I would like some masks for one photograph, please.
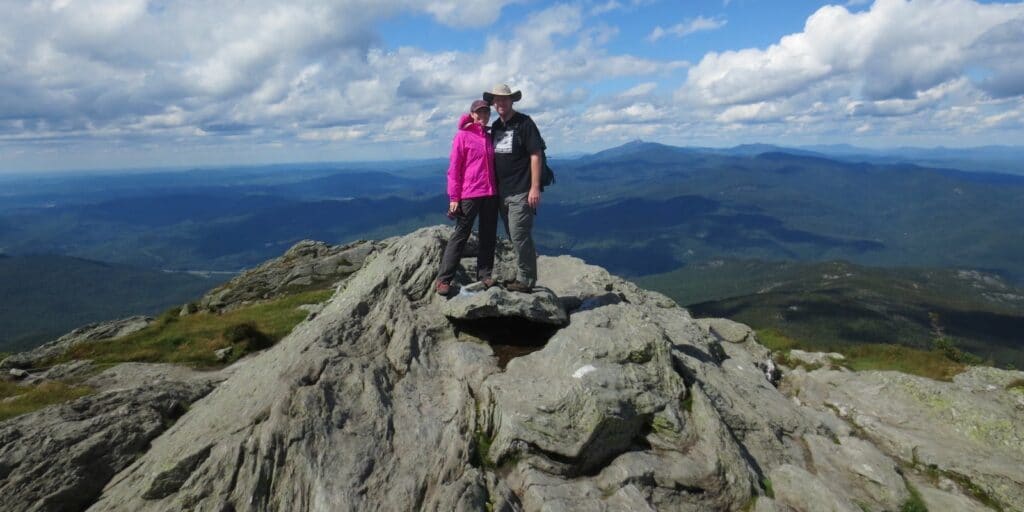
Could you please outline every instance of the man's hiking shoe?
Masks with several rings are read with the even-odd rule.
[[[493,278],[489,277],[480,280],[480,282],[483,286],[485,290],[490,288],[494,286],[496,282]]]
[[[521,282],[517,281],[513,281],[506,284],[505,287],[506,290],[514,292],[527,293],[532,293],[533,287]]]
[[[444,296],[448,296],[451,292],[451,288],[450,284],[442,281],[437,281],[435,285],[436,292],[440,295]]]

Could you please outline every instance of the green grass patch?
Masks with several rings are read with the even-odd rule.
[[[85,386],[73,386],[57,381],[48,381],[35,386],[20,386],[7,382],[0,382],[0,421],[37,410],[47,406],[73,400],[92,393],[92,389]]]
[[[955,482],[961,491],[968,494],[988,508],[997,512],[1003,512],[1004,509],[1001,503],[983,488],[966,477],[956,472],[944,470],[933,464],[925,464],[919,461],[915,450],[911,467],[926,476],[932,484],[938,486],[939,481],[944,478]]]
[[[904,479],[905,485],[911,496],[900,506],[900,512],[928,512],[928,509],[919,491],[914,486]]]
[[[475,451],[473,463],[477,467],[493,471],[496,467],[495,462],[490,459],[489,452],[493,441],[479,426],[474,430]]]
[[[775,496],[771,480],[767,477],[761,477],[761,485],[764,492],[767,497],[774,499]]]
[[[949,351],[939,348],[928,350],[883,343],[831,346],[799,341],[773,328],[756,330],[758,340],[768,348],[777,353],[776,362],[789,366],[796,366],[788,357],[789,350],[795,349],[841,353],[846,359],[836,363],[857,371],[876,370],[901,372],[946,381],[965,370],[966,365],[949,357]]]
[[[176,309],[167,311],[152,325],[138,332],[121,338],[75,346],[51,364],[77,359],[91,359],[100,364],[135,361],[142,362],[165,362],[191,365],[198,367],[214,367],[223,364],[217,361],[213,351],[234,346],[229,362],[251,352],[271,346],[290,332],[294,327],[308,316],[308,312],[297,308],[301,305],[323,302],[333,294],[333,289],[305,292],[219,314],[205,312],[179,317]]]
[[[1019,393],[1024,393],[1024,379],[1019,379],[1012,382],[1006,386],[1006,390],[1009,391]]]
[[[889,370],[927,377],[932,379],[948,381],[967,368],[964,364],[951,360],[940,350],[922,350],[899,345],[877,344],[843,347],[839,350],[847,359],[841,363],[850,368],[857,371],[870,370]]]
[[[778,330],[774,328],[756,329],[756,336],[761,344],[773,351],[787,351],[791,349],[800,347],[801,343],[794,339],[789,337]]]
[[[692,412],[693,404],[693,395],[692,391],[688,389],[684,397],[680,399],[680,407],[682,411],[688,412]]]

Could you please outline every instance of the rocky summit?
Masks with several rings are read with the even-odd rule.
[[[384,241],[347,247],[361,258],[356,269],[336,251],[307,243],[301,251],[307,268],[316,268],[316,253],[335,258],[330,273],[342,266],[346,275],[332,298],[276,345],[220,371],[201,375],[167,366],[120,365],[96,376],[101,393],[0,422],[0,509],[127,511],[520,511],[769,511],[1024,510],[1024,373],[976,368],[947,383],[889,372],[853,372],[832,366],[828,355],[805,355],[806,367],[779,369],[749,327],[723,319],[696,320],[670,300],[569,256],[540,257],[540,285],[532,295],[480,289],[466,282],[452,298],[434,294],[433,282],[449,230],[436,226]],[[286,275],[257,291],[295,283]],[[499,271],[511,272],[505,249],[499,255]]]

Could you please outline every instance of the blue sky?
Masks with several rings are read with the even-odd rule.
[[[457,117],[482,90],[502,81],[524,92],[518,108],[536,118],[553,154],[595,151],[639,138],[677,145],[727,146],[756,142],[790,145],[845,143],[867,146],[1021,144],[1024,139],[1024,19],[1023,2],[979,2],[972,0],[853,0],[840,2],[745,0],[685,1],[631,0],[580,0],[575,2],[434,0],[321,0],[208,2],[201,0],[35,0],[8,5],[0,30],[0,172],[438,157],[446,155]]]

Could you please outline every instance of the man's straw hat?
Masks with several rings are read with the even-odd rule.
[[[521,100],[521,91],[512,92],[510,87],[506,84],[499,84],[494,86],[493,86],[491,90],[483,92],[483,99],[489,103],[493,103],[494,98],[497,96],[505,96],[510,97],[513,102]]]

